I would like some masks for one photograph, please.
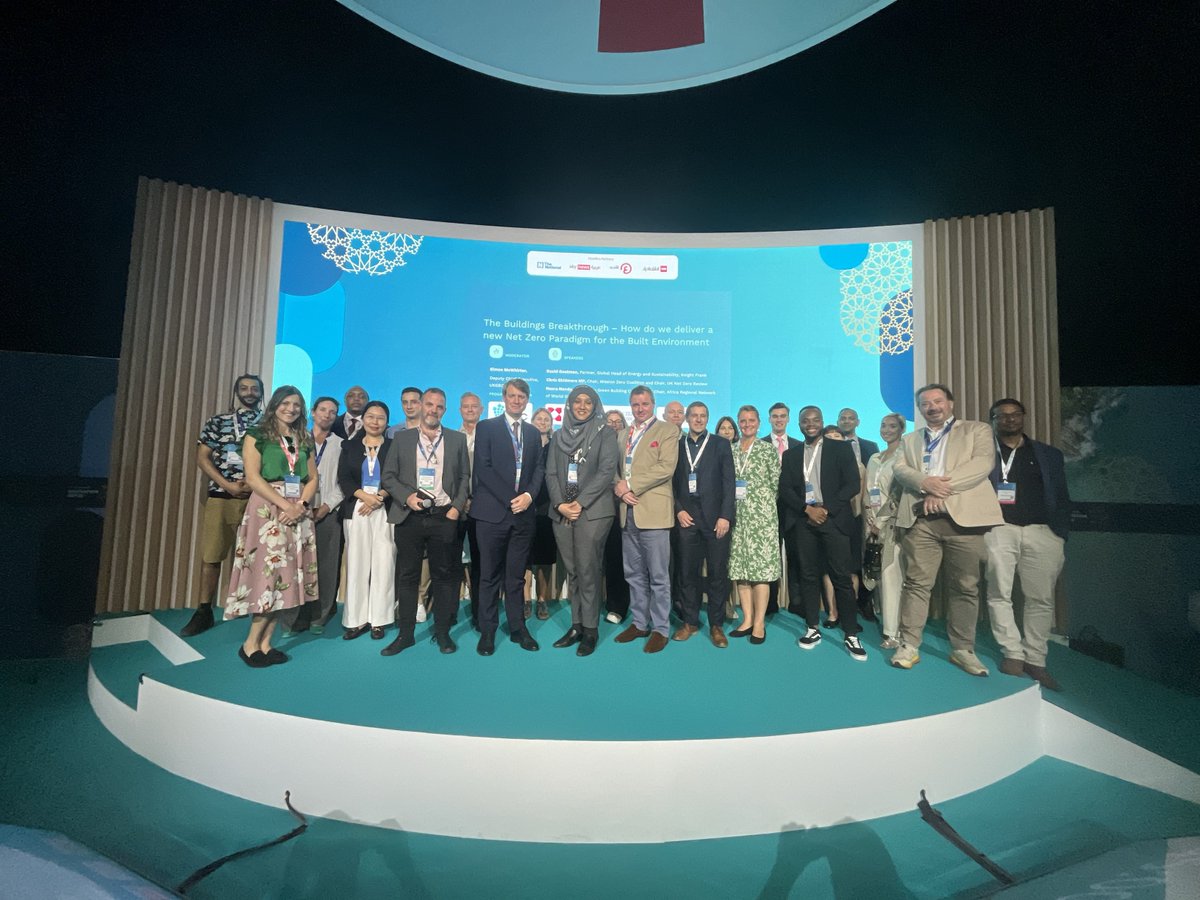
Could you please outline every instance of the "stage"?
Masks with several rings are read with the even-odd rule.
[[[602,622],[599,650],[587,659],[549,646],[568,625],[566,608],[556,603],[551,621],[529,623],[543,650],[532,654],[503,639],[490,659],[474,654],[474,635],[463,622],[453,630],[461,650],[447,657],[428,641],[428,624],[418,627],[416,646],[391,659],[378,655],[385,641],[343,641],[336,619],[325,635],[301,635],[278,642],[293,661],[264,670],[249,670],[236,656],[246,623],[225,623],[188,642],[173,633],[187,614],[163,613],[102,619],[95,628],[88,691],[93,708],[103,725],[128,748],[169,772],[233,796],[276,807],[287,790],[298,808],[324,818],[446,837],[545,843],[649,844],[755,835],[879,819],[912,809],[921,788],[937,803],[987,788],[1048,755],[1200,804],[1200,776],[1044,700],[1035,682],[1001,675],[973,679],[948,663],[945,641],[932,633],[912,671],[891,669],[869,624],[867,662],[852,661],[832,631],[814,651],[800,651],[795,642],[803,623],[787,614],[774,616],[764,645],[735,640],[720,651],[701,633],[654,656],[612,641],[619,628]],[[734,773],[745,803],[702,787],[715,776]],[[630,808],[630,789],[670,799]]]

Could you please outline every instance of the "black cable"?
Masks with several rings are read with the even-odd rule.
[[[252,853],[278,845],[290,840],[301,834],[307,829],[308,825],[306,817],[295,809],[290,802],[290,791],[285,791],[285,803],[288,809],[301,824],[289,832],[270,841],[240,850],[227,855],[207,864],[190,875],[176,888],[176,892],[182,895],[186,894],[194,885],[227,863]]]
[[[926,822],[951,843],[1004,885],[1016,884],[1016,880],[1011,874],[994,862],[959,835],[957,831],[947,823],[941,814],[931,806],[926,797],[925,791],[921,790],[918,806],[922,819]]]

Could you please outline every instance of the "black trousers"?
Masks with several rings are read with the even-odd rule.
[[[850,577],[851,565],[850,537],[837,530],[833,523],[828,520],[820,526],[812,525],[805,516],[802,521],[795,523],[789,531],[787,543],[793,546],[799,568],[799,598],[803,603],[804,615],[809,628],[818,628],[820,623],[821,575],[828,574],[833,585],[838,611],[838,620],[846,635],[856,634],[861,630],[857,618],[857,607]]]
[[[730,582],[728,576],[728,564],[731,545],[731,531],[718,540],[711,526],[697,521],[692,527],[679,529],[682,619],[686,624],[699,627],[699,614],[702,588],[708,599],[708,622],[711,627],[720,627],[725,623],[726,605],[730,592]],[[701,565],[706,563],[706,576],[701,577]]]
[[[800,597],[799,576],[800,564],[795,552],[794,546],[787,536],[787,531],[783,524],[785,512],[781,507],[779,511],[780,521],[780,538],[783,543],[787,564],[787,583],[789,603],[789,611],[798,616],[804,615]],[[770,591],[766,614],[772,614],[778,611],[778,597],[780,586],[780,581],[770,582]]]
[[[606,592],[604,604],[607,612],[617,614],[622,620],[628,615],[630,604],[629,588],[624,572],[622,540],[619,515],[614,517],[605,545],[604,554],[604,565]]]
[[[480,551],[480,593],[478,609],[478,621],[480,632],[486,634],[495,632],[499,623],[498,596],[502,588],[505,594],[504,604],[510,635],[517,635],[525,631],[524,608],[524,584],[526,567],[536,528],[535,512],[530,510],[518,516],[509,516],[502,523],[476,522],[476,530]]]
[[[468,543],[470,558],[468,579],[470,600],[470,617],[473,623],[478,621],[480,570],[480,553],[475,520],[468,517],[459,520],[459,543],[460,549],[464,534]]]
[[[458,521],[447,519],[444,508],[425,513],[410,513],[402,523],[394,526],[394,539],[396,546],[396,570],[395,574],[398,630],[400,635],[413,635],[423,558],[428,557],[430,569],[435,632],[447,633],[454,620],[461,577],[461,544]]]

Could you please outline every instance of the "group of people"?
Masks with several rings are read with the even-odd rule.
[[[915,394],[925,426],[908,433],[905,417],[891,412],[879,424],[883,448],[858,435],[858,414],[848,407],[827,427],[821,409],[806,405],[797,413],[802,441],[786,434],[792,411],[782,402],[768,409],[770,432],[763,436],[759,410],[747,404],[709,430],[710,411],[704,402],[667,402],[660,420],[651,388],[636,386],[629,395],[630,423],[619,410],[606,411],[595,389],[580,384],[567,396],[559,429],[544,408],[527,421],[530,385],[516,377],[503,386],[503,414],[482,421],[482,400],[471,392],[460,398],[461,429],[442,427],[448,399],[441,388],[407,388],[401,393],[404,421],[390,427],[390,410],[357,385],[345,393],[345,413],[331,396],[315,400],[309,429],[303,397],[292,385],[277,388],[261,412],[262,380],[249,374],[235,381],[231,411],[210,418],[201,433],[196,460],[211,482],[204,513],[202,602],[182,633],[190,636],[211,627],[221,564],[232,549],[233,569],[224,618],[251,617],[239,655],[252,668],[288,661],[271,642],[274,629],[322,631],[335,613],[343,554],[346,573],[342,626],[345,639],[398,633],[380,652],[387,657],[411,647],[429,596],[433,639],[444,654],[458,649],[451,635],[462,589],[464,540],[470,550],[469,593],[479,655],[493,655],[503,601],[510,640],[529,652],[540,649],[527,627],[526,573],[533,565],[559,560],[571,609],[571,626],[553,645],[587,657],[596,650],[602,606],[612,622],[631,621],[614,639],[656,653],[699,632],[706,597],[709,640],[722,649],[731,637],[762,644],[784,582],[791,609],[806,620],[799,648],[812,651],[836,627],[851,660],[866,660],[859,621],[859,591],[867,589],[894,667],[917,665],[933,587],[940,575],[946,598],[950,661],[973,676],[989,673],[974,651],[983,569],[992,630],[1003,652],[1000,671],[1060,688],[1045,666],[1057,581],[1070,519],[1062,453],[1024,434],[1024,405],[1009,397],[992,404],[989,424],[956,419],[950,387],[930,383]],[[743,614],[739,627],[725,631],[731,587]],[[1018,627],[1012,601],[1016,577],[1025,596],[1022,627]]]

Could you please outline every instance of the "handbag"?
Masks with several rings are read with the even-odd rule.
[[[868,535],[864,548],[863,566],[862,570],[864,578],[878,582],[881,575],[883,543],[879,536]]]

